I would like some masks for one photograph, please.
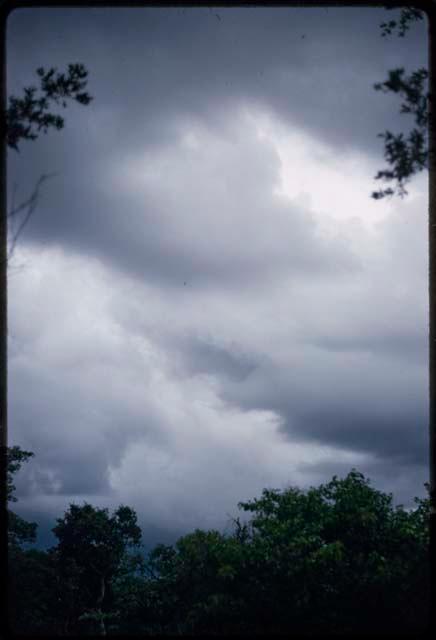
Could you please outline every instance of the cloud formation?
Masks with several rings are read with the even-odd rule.
[[[19,177],[21,194],[31,189],[40,172],[56,169],[58,175],[48,182],[9,269],[9,357],[11,441],[37,453],[18,478],[19,508],[46,523],[75,499],[112,507],[121,502],[134,506],[156,542],[198,526],[224,526],[239,501],[257,495],[264,486],[309,485],[357,467],[404,503],[420,492],[427,475],[427,308],[426,177],[416,178],[405,201],[374,202],[368,197],[382,158],[375,134],[385,126],[402,126],[401,118],[391,118],[399,106],[372,91],[372,83],[406,59],[403,43],[383,42],[376,30],[385,13],[373,10],[234,9],[205,10],[39,10],[16,11],[9,21],[10,92],[29,82],[34,66],[82,60],[89,68],[95,101],[88,109],[68,111],[66,130],[26,146],[20,156],[10,157],[11,182]],[[419,31],[408,40],[410,64],[421,64],[426,52]],[[31,55],[19,46],[31,31]]]

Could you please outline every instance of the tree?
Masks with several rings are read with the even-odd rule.
[[[9,625],[14,634],[23,635],[41,635],[45,637],[62,633],[62,622],[58,605],[56,565],[51,554],[45,551],[32,548],[25,550],[20,550],[9,554],[8,563],[8,611]]]
[[[137,523],[136,513],[128,506],[121,506],[110,516],[107,509],[100,509],[86,503],[81,506],[71,504],[63,518],[58,519],[53,531],[59,540],[58,545],[51,550],[56,559],[59,575],[59,599],[64,609],[66,630],[80,630],[81,621],[92,621],[98,625],[98,632],[102,635],[106,634],[105,619],[113,613],[107,609],[108,595],[114,579],[121,570],[129,552],[140,545],[141,531]]]
[[[173,545],[156,545],[144,563],[134,554],[142,538],[134,510],[121,506],[113,514],[88,504],[71,506],[54,528],[59,543],[47,552],[17,548],[17,553],[10,555],[9,607],[13,630],[19,634],[76,635],[116,633],[148,635],[189,634],[265,633],[274,634],[415,633],[425,629],[430,602],[428,549],[429,533],[429,499],[415,499],[415,507],[409,510],[393,505],[392,495],[376,490],[360,472],[353,470],[344,478],[333,477],[330,482],[306,490],[290,487],[283,490],[265,489],[260,497],[239,504],[240,508],[248,517],[242,524],[238,517],[230,533],[196,530],[183,536]]]
[[[50,633],[56,628],[55,617],[55,612],[53,608],[55,579],[54,568],[49,554],[33,549],[25,549],[24,545],[35,542],[37,525],[33,522],[28,522],[8,508],[8,524],[7,528],[8,546],[8,564],[7,587],[9,624],[15,633]],[[16,502],[14,479],[15,474],[21,469],[22,465],[33,457],[33,453],[22,449],[18,445],[7,449],[7,484],[6,489],[8,502]]]
[[[149,554],[147,566],[150,576],[136,605],[143,610],[142,632],[170,634],[216,634],[237,633],[252,634],[377,633],[412,633],[425,629],[429,610],[428,559],[428,499],[417,500],[417,506],[411,510],[393,506],[392,495],[373,489],[369,480],[353,469],[344,479],[334,477],[330,482],[304,491],[294,486],[283,490],[265,489],[260,497],[240,504],[240,509],[251,517],[243,525],[237,518],[233,533],[226,535],[213,531],[197,530],[180,538],[173,546],[159,545]]]
[[[36,140],[40,133],[46,133],[51,128],[60,129],[64,127],[65,122],[63,117],[50,111],[53,105],[65,108],[69,99],[86,106],[91,102],[92,98],[85,89],[87,84],[88,72],[82,63],[75,64],[68,64],[68,73],[59,73],[55,67],[46,70],[42,67],[38,68],[37,73],[40,84],[39,88],[32,86],[25,88],[21,99],[14,96],[9,97],[8,107],[4,116],[4,121],[3,125],[8,146],[19,152],[19,143],[23,140]]]
[[[88,72],[82,63],[69,64],[67,73],[58,72],[54,66],[47,70],[42,67],[37,69],[37,75],[39,79],[39,88],[32,86],[25,88],[22,97],[11,96],[5,111],[0,114],[0,134],[8,147],[18,152],[20,142],[27,140],[35,140],[42,133],[47,133],[50,128],[60,129],[64,128],[64,117],[51,111],[52,106],[65,108],[69,99],[86,106],[92,99],[85,89],[87,84]],[[0,306],[2,310],[0,314],[0,333],[3,337],[0,359],[4,372],[7,368],[7,350],[6,346],[7,324],[7,294],[6,261],[12,254],[19,236],[30,218],[36,206],[41,185],[48,176],[42,174],[29,198],[6,213],[6,194],[2,193],[4,218],[0,213],[0,242],[2,250],[6,252],[8,225],[11,229],[20,214],[24,214],[11,238],[10,249],[0,260],[1,275],[0,288]],[[9,465],[13,455],[21,455],[7,449],[7,439],[6,409],[7,405],[7,387],[5,383],[2,387],[1,401],[0,446],[1,469],[7,470],[9,484]],[[32,540],[32,527],[26,526],[24,522],[11,512],[6,511],[10,493],[4,494],[2,484],[1,505],[3,515],[8,517],[9,523],[8,535],[14,526],[17,538]],[[6,191],[5,155],[3,155],[0,176],[1,183],[0,190]],[[17,458],[11,465],[21,461]]]
[[[374,199],[379,199],[396,193],[402,197],[407,194],[405,186],[412,176],[428,167],[428,71],[425,67],[418,69],[407,75],[404,68],[397,68],[389,71],[387,80],[373,84],[376,91],[391,92],[399,95],[402,99],[400,113],[409,114],[414,118],[414,126],[406,137],[404,133],[395,134],[388,130],[378,135],[384,140],[384,155],[389,167],[376,173],[375,179],[395,184],[392,186],[371,193]],[[396,31],[399,37],[404,37],[412,23],[423,19],[423,12],[415,8],[408,7],[401,10],[398,20],[390,20],[381,24],[382,37],[387,37]]]
[[[247,602],[245,569],[247,565],[246,556],[249,551],[242,540],[235,535],[227,536],[215,530],[205,531],[198,529],[178,539],[174,546],[159,545],[151,552],[146,566],[149,572],[147,608],[144,617],[148,622],[151,633],[206,634],[234,633],[247,631],[246,601]]]
[[[37,139],[41,133],[46,133],[51,129],[60,130],[65,126],[65,120],[61,115],[52,111],[53,107],[59,107],[66,108],[68,101],[76,102],[82,105],[88,105],[93,98],[86,90],[88,78],[88,72],[83,64],[78,63],[69,65],[66,73],[56,71],[56,66],[46,70],[42,67],[38,68],[36,72],[39,80],[39,87],[31,86],[24,88],[22,97],[10,96],[7,108],[3,118],[2,127],[8,147],[18,152],[22,141],[32,141]],[[9,257],[12,255],[19,236],[32,215],[37,203],[42,183],[50,176],[44,173],[37,182],[29,198],[17,205],[13,201],[11,209],[7,215],[10,228],[20,215],[24,213],[16,229],[11,234]]]
[[[430,382],[429,387],[429,472],[430,480],[429,484],[430,508],[428,514],[431,544],[431,566],[434,567],[436,562],[436,382],[436,335],[435,331],[436,313],[435,263],[436,253],[436,202],[435,109],[434,102],[436,95],[436,8],[433,2],[425,5],[429,26],[429,65],[430,73],[424,68],[419,69],[407,76],[402,68],[391,70],[387,81],[375,85],[376,90],[391,91],[400,95],[403,99],[400,112],[411,114],[414,118],[414,127],[407,137],[387,131],[381,135],[385,143],[385,156],[389,168],[378,172],[375,178],[390,182],[394,181],[394,188],[390,187],[373,193],[372,197],[378,199],[398,193],[401,197],[407,193],[405,185],[411,177],[425,168],[429,168],[429,361]],[[423,19],[424,12],[416,8],[408,7],[402,9],[398,20],[391,20],[381,25],[382,33],[384,37],[397,31],[399,37],[403,37],[412,23]],[[433,579],[432,601],[435,601],[436,592]],[[436,627],[436,612],[431,622],[431,627]]]
[[[27,522],[8,508],[8,543],[9,551],[25,543],[30,543],[35,541],[36,537],[36,523]],[[7,502],[16,502],[17,500],[14,494],[16,488],[13,482],[14,476],[20,469],[23,463],[27,461],[35,455],[31,452],[22,450],[18,445],[7,449]]]
[[[143,555],[128,555],[125,559],[120,569],[111,584],[111,609],[114,613],[110,627],[118,635],[129,635],[136,634],[147,635],[156,631],[152,614],[156,612],[155,590],[150,582],[144,574],[145,566]]]
[[[327,632],[415,632],[426,628],[429,610],[428,557],[429,528],[428,521],[429,499],[418,501],[418,508],[409,512],[392,504],[392,495],[375,490],[361,473],[353,470],[343,479],[334,478],[328,483],[304,492],[295,488],[283,490],[264,490],[261,498],[240,504],[242,509],[253,514],[251,524],[253,532],[251,541],[258,568],[252,573],[261,576],[265,589],[258,591],[258,607],[270,613],[263,622],[271,627],[279,622],[282,631]]]

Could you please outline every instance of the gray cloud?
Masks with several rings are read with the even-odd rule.
[[[200,338],[191,337],[182,342],[178,342],[178,346],[184,354],[185,360],[188,366],[184,369],[188,374],[209,373],[213,375],[223,376],[232,380],[240,381],[246,379],[257,366],[255,362],[247,354],[235,352],[234,348],[230,350],[226,349],[221,346]]]
[[[343,243],[318,237],[315,221],[297,206],[272,194],[279,181],[280,159],[268,142],[257,140],[252,127],[236,112],[236,122],[227,124],[224,138],[215,130],[206,129],[194,121],[191,128],[199,138],[195,148],[190,148],[181,135],[172,144],[152,153],[147,147],[133,155],[120,156],[116,149],[96,173],[86,176],[80,173],[70,181],[63,174],[53,180],[44,193],[40,209],[28,225],[27,234],[34,243],[55,242],[89,254],[95,254],[141,277],[156,281],[163,285],[180,286],[183,282],[202,287],[224,283],[231,286],[276,276],[277,270],[292,269],[298,272],[320,271],[328,273],[359,268],[358,261]],[[58,213],[64,202],[67,208]]]
[[[135,142],[141,130],[154,131],[159,143],[164,139],[171,115],[187,112],[210,114],[211,109],[238,99],[266,101],[284,117],[297,117],[299,126],[315,128],[317,134],[343,145],[356,144],[377,152],[377,140],[368,140],[368,133],[375,134],[374,125],[392,126],[393,103],[370,90],[373,83],[381,79],[388,68],[405,64],[412,66],[425,64],[427,52],[425,46],[425,23],[417,24],[405,40],[380,38],[379,24],[389,14],[383,9],[350,9],[235,8],[219,8],[220,21],[207,9],[160,9],[138,10],[21,10],[12,14],[9,29],[17,44],[11,58],[11,66],[31,58],[33,64],[47,63],[43,58],[55,54],[57,59],[67,62],[72,58],[88,59],[96,95],[102,104],[115,106],[118,111],[118,126],[111,132],[113,144]],[[363,103],[367,109],[355,109]],[[30,57],[29,46],[36,55]]]
[[[138,509],[151,542],[196,526],[219,526],[239,500],[251,498],[265,486],[308,485],[358,466],[403,500],[420,491],[426,475],[427,423],[425,178],[416,179],[408,201],[376,204],[369,199],[370,180],[382,159],[378,131],[403,126],[396,101],[371,90],[392,66],[424,64],[427,49],[422,24],[405,41],[380,39],[378,25],[385,17],[384,10],[336,10],[277,9],[21,10],[11,15],[8,34],[9,91],[18,93],[38,66],[83,61],[90,70],[90,89],[96,100],[90,107],[67,109],[65,130],[24,145],[20,154],[10,154],[9,175],[24,198],[42,172],[58,172],[47,184],[10,268],[9,396],[12,441],[37,453],[17,481],[23,515],[35,513],[45,526],[75,499],[112,507],[123,501]],[[296,146],[289,162],[276,138],[288,138]],[[268,120],[273,133],[261,129]]]
[[[324,357],[306,349],[304,355],[290,360],[287,368],[272,364],[257,368],[248,378],[225,389],[223,398],[248,409],[269,409],[275,411],[284,418],[283,428],[291,440],[304,441],[312,440],[369,452],[373,454],[416,463],[425,460],[425,452],[428,445],[426,427],[428,419],[426,404],[427,387],[425,377],[410,370],[400,372],[391,366],[383,366],[378,358],[365,358],[360,355],[344,358],[344,354],[335,354]]]
[[[344,338],[328,336],[320,336],[311,341],[313,345],[329,351],[339,352],[354,351],[385,353],[394,357],[401,358],[408,362],[412,361],[421,363],[425,361],[427,353],[428,343],[427,337],[421,331],[414,334],[406,333],[387,334],[389,335],[356,336],[354,337],[349,336]]]

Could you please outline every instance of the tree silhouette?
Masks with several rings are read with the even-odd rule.
[[[106,635],[105,619],[115,613],[105,610],[108,589],[110,589],[114,578],[122,568],[129,550],[139,546],[141,541],[141,530],[137,524],[136,512],[127,506],[121,506],[110,516],[107,509],[100,509],[86,503],[81,506],[71,504],[69,509],[62,518],[57,519],[57,523],[53,530],[59,541],[57,547],[51,549],[56,558],[61,579],[60,602],[65,608],[67,618],[70,624],[76,625],[82,621],[87,621],[97,625],[97,634]]]
[[[93,98],[84,90],[87,84],[88,72],[82,63],[68,64],[68,73],[59,73],[55,66],[46,71],[43,67],[37,68],[40,87],[31,86],[24,88],[22,97],[10,96],[8,106],[4,118],[4,125],[8,147],[18,151],[21,140],[36,140],[40,133],[46,133],[51,128],[60,129],[64,127],[65,122],[62,116],[51,111],[52,106],[60,106],[65,109],[68,99],[87,106]]]
[[[407,75],[404,68],[400,67],[389,71],[387,81],[374,83],[374,89],[386,93],[396,93],[402,98],[400,113],[409,114],[414,118],[414,126],[406,136],[403,132],[396,134],[388,130],[378,135],[384,140],[384,156],[388,164],[388,168],[382,169],[376,174],[375,179],[390,183],[394,185],[375,191],[371,194],[374,199],[379,199],[396,194],[402,197],[408,193],[405,186],[412,176],[424,169],[428,168],[428,93],[427,89],[428,79],[428,70],[422,67]],[[423,14],[420,10],[408,7],[401,10],[399,20],[391,20],[380,25],[382,32],[382,37],[386,37],[396,32],[399,37],[404,37],[412,23],[423,19]]]
[[[8,516],[8,544],[9,550],[16,548],[25,543],[34,542],[36,538],[36,531],[37,527],[36,523],[27,522],[8,508],[7,518]],[[22,450],[19,446],[8,447],[7,456],[7,503],[18,501],[14,494],[15,490],[14,480],[14,476],[20,469],[23,463],[28,461],[35,454]]]

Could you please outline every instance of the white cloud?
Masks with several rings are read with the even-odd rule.
[[[395,207],[391,200],[386,199],[378,202],[368,198],[371,188],[371,182],[379,167],[375,165],[373,160],[357,149],[338,150],[310,132],[284,122],[266,112],[247,110],[247,117],[252,123],[260,140],[264,141],[273,147],[280,159],[280,181],[274,192],[288,197],[291,202],[300,203],[316,218],[324,233],[332,232],[337,224],[346,221],[353,221],[363,225],[364,229],[371,229],[376,224],[391,214]],[[373,191],[380,186],[374,180]]]

